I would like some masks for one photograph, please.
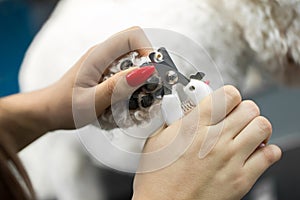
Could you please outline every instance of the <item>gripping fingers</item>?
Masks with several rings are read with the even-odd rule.
[[[259,116],[258,116],[249,123],[247,127],[246,127],[234,138],[233,143],[235,147],[235,149],[238,149],[238,157],[242,160],[240,161],[244,163],[251,154],[259,147],[261,143],[267,143],[272,133],[272,128],[271,124],[265,117]]]
[[[147,56],[150,51],[152,51],[151,43],[150,42],[142,29],[138,27],[133,27],[128,29],[127,29],[116,34],[109,38],[100,45],[95,51],[91,58],[91,66],[95,66],[99,69],[103,69],[103,66],[107,67],[110,63],[118,58],[123,55],[136,50],[143,56]]]
[[[199,106],[200,112],[200,116],[201,120],[200,121],[201,125],[205,125],[208,126],[217,124],[225,118],[241,101],[241,96],[239,92],[235,87],[228,85],[217,90],[210,95],[205,98],[200,102]]]
[[[252,154],[246,162],[244,166],[245,173],[247,174],[249,179],[251,183],[254,183],[263,172],[273,164],[280,159],[282,154],[281,150],[278,146],[274,145],[267,145],[267,146],[259,148]]]
[[[211,95],[207,97],[201,102],[199,106],[200,110],[200,115],[199,124],[205,126],[209,126],[208,131],[205,135],[206,135],[201,145],[199,156],[200,159],[205,158],[217,143],[222,133],[223,125],[219,122],[223,120],[234,108],[240,104],[241,100],[241,96],[239,92],[235,87],[231,86],[225,86],[219,89],[211,94]]]
[[[239,133],[255,118],[260,115],[260,111],[258,107],[254,102],[249,100],[244,100],[246,101],[242,101],[222,122],[223,128],[222,132],[224,133],[224,137],[229,138],[231,141]]]
[[[138,27],[132,27],[116,34],[109,38],[105,41],[100,44],[95,46],[89,50],[87,54],[81,62],[80,69],[78,72],[78,76],[77,80],[76,85],[86,87],[95,86],[99,81],[103,73],[110,65],[114,61],[118,58],[132,51],[138,51],[141,56],[147,56],[152,49],[151,44],[142,29]]]

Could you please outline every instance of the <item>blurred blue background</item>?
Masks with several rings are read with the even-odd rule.
[[[15,93],[19,91],[18,80],[18,71],[23,59],[24,54],[34,36],[40,28],[43,23],[48,17],[55,5],[56,1],[52,0],[0,0],[0,73],[0,97]]]

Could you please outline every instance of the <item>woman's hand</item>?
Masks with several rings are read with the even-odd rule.
[[[27,93],[14,95],[0,99],[0,132],[8,132],[16,142],[19,150],[48,131],[59,129],[67,129],[78,128],[88,124],[97,118],[111,103],[111,97],[113,93],[119,98],[125,98],[150,77],[155,70],[153,66],[144,67],[140,69],[132,68],[121,72],[103,82],[99,83],[103,73],[112,62],[118,58],[134,50],[138,51],[141,56],[147,56],[151,48],[150,43],[144,34],[143,30],[137,27],[133,27],[116,34],[100,44],[89,49],[61,79],[52,85],[44,89],[38,91]],[[118,82],[118,88],[114,87]],[[76,117],[77,121],[73,122]]]
[[[160,153],[161,157],[154,161],[147,157],[141,160],[141,171],[149,170],[152,165],[152,172],[137,174],[135,178],[133,199],[143,199],[148,200],[152,199],[177,200],[197,199],[202,200],[224,200],[241,199],[251,188],[260,175],[269,167],[281,157],[281,151],[276,145],[266,145],[271,135],[272,129],[270,122],[265,118],[260,115],[259,109],[256,104],[251,101],[241,101],[241,97],[238,91],[232,86],[225,86],[204,99],[197,108],[181,120],[176,122],[164,130],[147,141],[144,151],[147,153],[161,151],[176,143],[173,149],[168,151],[168,154]],[[163,168],[159,168],[159,163],[169,159],[174,153],[178,159]],[[177,137],[181,139],[175,142]],[[184,151],[177,151],[181,149]]]
[[[147,56],[150,51],[150,43],[144,34],[143,30],[137,27],[133,27],[116,34],[111,37],[107,40],[100,44],[91,48],[62,78],[50,88],[52,96],[49,104],[51,104],[50,115],[51,129],[60,129],[79,128],[95,120],[107,107],[111,105],[112,95],[121,99],[126,97],[151,76],[154,71],[154,67],[150,68],[144,68],[140,70],[138,76],[130,76],[134,84],[132,85],[128,84],[126,77],[134,68],[119,72],[114,76],[99,84],[102,75],[107,69],[110,64],[118,58],[132,51],[137,50],[141,56]],[[118,84],[118,88],[114,87]]]

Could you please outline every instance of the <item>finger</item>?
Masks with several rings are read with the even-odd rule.
[[[246,173],[252,183],[256,182],[256,181],[262,174],[269,167],[280,159],[282,154],[281,150],[278,146],[274,145],[267,145],[267,146],[257,149],[249,158],[245,163],[244,166]]]
[[[208,126],[205,132],[202,132],[202,134],[199,134],[194,144],[197,145],[202,144],[199,153],[199,158],[201,159],[205,157],[211,151],[218,141],[222,132],[222,127],[219,122],[223,120],[241,101],[241,96],[237,89],[232,86],[224,86],[214,92],[209,96],[204,99],[193,111],[183,118],[183,122],[182,126],[189,134],[187,135],[193,135],[193,133],[198,132],[198,128],[201,126]]]
[[[137,50],[143,56],[147,56],[152,49],[151,44],[144,33],[142,29],[138,27],[134,27],[116,34],[108,39],[102,43],[93,48],[89,53],[85,60],[83,61],[79,71],[76,83],[77,85],[81,86],[82,83],[86,84],[82,87],[87,87],[94,86],[98,83],[101,77],[107,68],[117,59],[132,51]]]
[[[147,56],[150,51],[152,50],[151,45],[144,32],[140,27],[134,27],[123,31],[112,36],[102,43],[92,53],[89,58],[89,66],[95,66],[102,73],[106,67],[119,57],[124,55],[132,51],[136,50],[143,56]]]
[[[97,45],[90,47],[84,54],[69,71],[73,71],[75,73],[80,69],[82,65],[90,55],[97,47]],[[69,75],[70,74],[74,74],[72,73],[66,73],[65,76]]]
[[[261,143],[267,143],[270,137],[272,132],[272,128],[271,124],[265,117],[259,116],[252,120],[249,125],[238,134],[233,141],[233,145],[235,146],[235,149],[238,149],[238,158],[244,163],[245,160],[259,147]]]
[[[137,48],[136,48],[140,55],[141,56],[148,56],[149,53],[153,52],[152,44],[151,43],[147,37],[144,32],[141,28],[137,26],[134,26],[119,32],[120,33],[124,33],[128,32],[133,31],[137,32],[137,36],[139,37],[138,46],[142,46]],[[114,37],[114,36],[115,35],[111,36]],[[115,34],[116,35],[119,33]],[[134,46],[133,49],[135,48]]]
[[[217,90],[205,98],[200,103],[197,108],[198,112],[200,112],[200,119],[199,123],[202,125],[206,125],[208,126],[217,124],[225,118],[241,101],[241,96],[239,92],[235,87],[228,85]]]
[[[249,100],[245,100],[240,103],[221,123],[223,124],[223,128],[222,132],[225,133],[224,137],[227,138],[232,139],[239,133],[256,117],[260,115],[260,111],[258,107],[254,102]]]
[[[103,112],[109,105],[122,99],[126,99],[150,77],[155,71],[155,66],[147,66],[140,68],[135,68],[122,71],[116,74],[103,82],[96,87],[95,104],[97,116]]]

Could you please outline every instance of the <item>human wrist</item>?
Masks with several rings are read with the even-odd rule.
[[[47,113],[49,113],[49,108],[47,102],[44,98],[47,98],[46,94],[46,90],[40,90],[38,91],[13,95],[5,97],[0,99],[0,131],[9,133],[17,144],[18,149],[21,149],[40,136],[47,132],[51,129],[51,125]]]

